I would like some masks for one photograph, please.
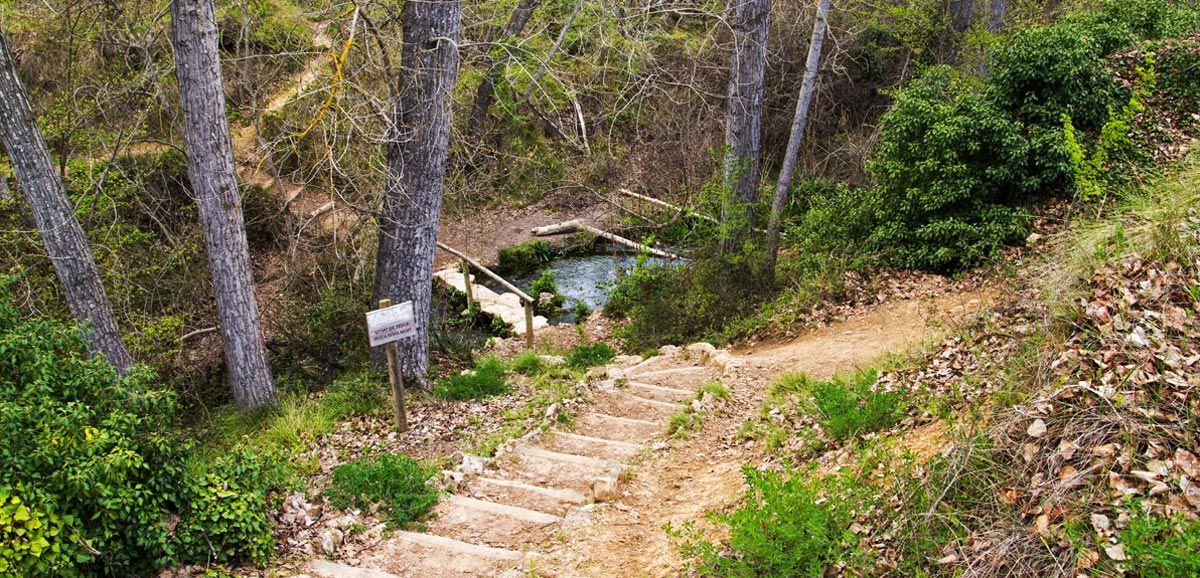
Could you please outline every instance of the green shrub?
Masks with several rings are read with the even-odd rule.
[[[750,578],[783,576],[821,578],[829,565],[858,557],[857,537],[848,530],[854,516],[851,508],[868,506],[866,496],[857,496],[852,484],[810,477],[802,472],[761,471],[748,467],[743,470],[748,486],[744,504],[734,512],[721,517],[720,521],[729,528],[728,552],[724,552],[704,542],[684,545],[684,552],[701,576]]]
[[[576,324],[583,323],[590,316],[592,311],[586,302],[577,299],[572,306],[571,311],[573,320]]]
[[[1059,124],[1054,133],[1031,133],[994,106],[980,92],[947,68],[935,68],[896,95],[895,104],[881,119],[879,151],[868,167],[878,183],[875,229],[871,240],[897,266],[947,272],[978,264],[993,255],[1000,244],[1022,242],[1029,228],[1030,216],[1022,206],[1069,182],[1070,170]]]
[[[63,521],[52,515],[30,508],[17,496],[12,494],[12,488],[0,487],[0,576],[45,576],[68,574],[74,562],[68,555],[78,546],[80,539],[78,535],[66,536],[64,525],[75,525],[73,521]]]
[[[606,343],[600,342],[587,345],[577,345],[572,348],[566,358],[566,364],[571,367],[582,369],[604,364],[610,361],[616,357],[616,351]]]
[[[875,390],[876,372],[867,372],[848,382],[839,380],[831,381],[814,381],[807,384],[808,391],[812,397],[812,401],[819,414],[819,420],[824,430],[836,439],[844,441],[860,434],[879,430],[891,426],[899,420],[905,407],[901,394],[894,392],[885,392]]]
[[[1200,522],[1179,517],[1158,516],[1139,509],[1136,515],[1130,519],[1128,528],[1121,534],[1129,561],[1129,568],[1133,574],[1142,578],[1163,578],[1200,575]]]
[[[449,376],[438,381],[433,394],[444,399],[455,400],[475,399],[504,394],[509,390],[505,378],[506,370],[503,363],[498,359],[490,356],[481,359],[472,370]]]
[[[1046,128],[1059,126],[1063,115],[1070,117],[1080,129],[1090,130],[1097,129],[1104,123],[1109,107],[1120,101],[1120,94],[1115,78],[1104,62],[1105,47],[1095,35],[1081,34],[1079,29],[1063,21],[1052,25],[1020,30],[996,49],[991,67],[992,75],[988,82],[990,96],[999,109],[1008,113],[1021,122]]]
[[[0,286],[0,484],[13,518],[0,525],[0,532],[18,533],[14,523],[25,522],[24,531],[41,530],[45,545],[38,538],[2,555],[8,567],[37,569],[46,563],[57,568],[49,574],[126,575],[147,573],[170,563],[247,558],[261,562],[271,548],[271,532],[265,518],[262,490],[226,471],[215,471],[196,479],[186,466],[191,451],[179,428],[174,392],[156,388],[154,375],[139,366],[122,378],[99,357],[90,358],[80,332],[49,320],[23,319],[7,297],[6,287]],[[194,512],[219,510],[228,506],[237,510],[237,526],[219,526],[211,535],[222,541],[220,553],[191,548],[187,533],[172,532],[165,521],[175,517],[186,521]],[[46,560],[29,560],[35,548],[41,548]],[[258,467],[248,462],[240,465],[239,475]],[[18,498],[29,517],[21,513],[12,498]]]
[[[422,518],[437,501],[437,493],[428,483],[434,472],[408,456],[393,454],[384,454],[372,460],[347,462],[333,469],[331,483],[324,493],[335,507],[343,509],[352,507],[366,509],[379,503],[387,516],[389,524],[395,527],[404,527]]]
[[[520,277],[526,275],[531,274],[540,269],[554,258],[556,252],[553,245],[543,240],[532,240],[525,243],[501,249],[498,254],[497,269],[500,274]]]
[[[176,528],[178,554],[182,559],[209,562],[228,562],[245,557],[258,564],[264,564],[274,548],[271,525],[266,516],[267,498],[265,489],[268,485],[262,475],[268,468],[252,452],[241,452],[220,458],[210,463],[198,462],[191,467],[180,495],[187,505]]]
[[[538,278],[534,280],[530,286],[530,292],[534,298],[538,300],[536,307],[538,313],[544,315],[553,315],[561,312],[563,304],[565,300],[559,293],[556,283],[555,274],[552,269],[545,269],[540,274]],[[548,294],[553,296],[548,302],[543,304],[540,299],[541,294]]]
[[[544,367],[544,364],[539,354],[530,351],[526,351],[521,354],[511,362],[510,366],[512,370],[523,375],[532,375],[541,372]]]

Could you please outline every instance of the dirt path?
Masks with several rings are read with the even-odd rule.
[[[706,513],[735,503],[745,489],[740,468],[757,457],[753,444],[737,440],[738,427],[759,408],[767,383],[784,372],[803,372],[822,379],[867,364],[887,354],[907,350],[939,334],[941,328],[983,308],[990,296],[980,292],[952,292],[929,299],[888,302],[847,320],[819,330],[791,342],[758,347],[753,350],[736,352],[740,367],[729,385],[733,398],[722,414],[707,421],[701,431],[666,452],[656,453],[634,468],[633,480],[624,488],[620,499],[597,511],[588,525],[573,529],[561,546],[537,563],[538,571],[547,576],[643,577],[677,575],[682,562],[662,527],[669,523],[677,527],[688,521],[702,521]]]

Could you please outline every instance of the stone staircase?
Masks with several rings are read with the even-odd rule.
[[[434,509],[424,532],[393,532],[371,549],[359,553],[352,564],[314,559],[304,570],[309,578],[346,578],[524,576],[536,566],[538,576],[554,576],[536,563],[540,554],[568,539],[573,526],[589,523],[589,514],[595,503],[619,500],[619,486],[632,458],[652,450],[652,444],[664,436],[668,416],[691,405],[698,410],[713,401],[697,398],[697,387],[705,381],[723,378],[730,367],[730,355],[707,344],[695,344],[685,348],[667,347],[650,359],[622,358],[590,384],[590,401],[579,405],[572,426],[558,426],[546,432],[536,431],[503,447],[492,460],[467,455],[459,467],[445,476],[458,482]]]

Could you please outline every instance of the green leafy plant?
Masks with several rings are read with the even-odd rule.
[[[1120,536],[1125,545],[1131,572],[1141,578],[1163,578],[1200,575],[1200,523],[1180,517],[1170,517],[1154,515],[1138,507],[1136,515],[1130,518],[1128,527]]]
[[[855,535],[849,531],[853,508],[866,506],[869,502],[868,494],[847,478],[813,478],[803,472],[762,471],[748,467],[742,470],[748,486],[743,505],[731,513],[717,516],[718,521],[730,528],[728,547],[724,550],[703,539],[685,540],[680,549],[700,576],[745,578],[786,576],[820,578],[831,564],[861,557]]]
[[[438,381],[433,394],[444,399],[455,400],[475,399],[504,394],[509,390],[506,380],[506,369],[502,361],[491,356],[480,359],[474,369],[449,376]]]
[[[407,456],[387,453],[371,460],[352,461],[338,466],[332,471],[332,481],[324,493],[335,507],[344,509],[352,507],[365,509],[379,503],[388,517],[389,524],[395,527],[405,527],[422,518],[437,501],[437,493],[428,483],[434,471]]]
[[[503,248],[498,252],[497,269],[501,274],[516,276],[528,275],[540,269],[554,258],[556,252],[553,245],[543,240],[535,239],[522,244]]]
[[[90,356],[80,331],[49,320],[23,317],[11,304],[6,285],[0,284],[0,482],[8,521],[0,522],[0,532],[29,537],[10,552],[0,545],[0,554],[10,568],[38,568],[49,563],[55,575],[123,575],[147,573],[169,563],[245,559],[261,563],[273,547],[258,463],[244,456],[232,459],[230,469],[213,468],[200,475],[186,464],[197,459],[179,427],[174,392],[156,387],[155,376],[140,366],[121,377],[100,358]],[[220,551],[197,549],[189,532],[173,532],[164,521],[177,517],[183,522],[204,511],[206,533],[220,544]],[[209,518],[224,516],[225,524]]]
[[[540,355],[531,351],[525,351],[511,362],[510,366],[513,371],[525,375],[532,375],[541,372],[545,365],[542,360]]]
[[[819,414],[819,420],[824,430],[835,438],[844,441],[863,433],[875,431],[891,426],[899,419],[905,406],[901,393],[881,391],[875,388],[876,372],[866,372],[849,381],[812,381],[807,384],[807,389],[812,398],[812,402]]]
[[[55,516],[28,507],[19,496],[13,495],[11,488],[0,487],[0,576],[54,575],[65,573],[74,563],[67,555],[78,546],[79,537],[64,535],[64,522]]]
[[[530,285],[530,292],[538,300],[535,306],[539,314],[546,315],[553,315],[561,311],[565,298],[559,294],[556,283],[555,274],[552,269],[545,269],[540,274]],[[541,294],[547,294],[552,296],[547,302],[543,303],[541,300]]]
[[[588,345],[576,345],[571,349],[566,358],[566,364],[571,367],[582,369],[604,364],[616,357],[616,351],[606,343],[600,342]]]

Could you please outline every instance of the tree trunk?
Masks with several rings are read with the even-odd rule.
[[[975,13],[975,0],[948,0],[947,9],[950,20],[950,33],[947,42],[946,62],[952,65],[956,62],[960,53],[964,34],[973,22]]]
[[[472,133],[478,134],[482,131],[494,96],[495,84],[503,72],[507,56],[492,61],[477,90],[472,111],[470,124]],[[514,9],[504,30],[503,36],[500,42],[504,43],[521,34],[539,3],[539,0],[520,0]]]
[[[723,201],[722,213],[723,233],[721,241],[721,252],[728,253],[738,250],[754,229],[754,204],[757,198],[763,87],[771,0],[736,0],[731,12],[734,41],[728,88],[728,106],[725,131],[725,156],[723,166],[723,179],[726,197]]]
[[[1007,0],[991,0],[989,3],[989,9],[987,27],[988,32],[995,33],[1000,31],[1004,24],[1007,8]]]
[[[251,269],[240,196],[235,173],[218,50],[218,37],[213,0],[173,0],[171,4],[173,41],[184,122],[183,131],[188,162],[188,175],[196,197],[215,293],[218,318],[227,369],[236,404],[241,408],[257,408],[275,404],[276,395],[267,360]]]
[[[87,338],[93,351],[102,353],[117,370],[123,373],[130,368],[132,361],[121,338],[111,305],[106,295],[89,247],[39,129],[23,87],[16,73],[16,64],[0,29],[0,137],[39,230],[71,311],[85,327]]]
[[[777,258],[779,242],[782,225],[782,216],[786,206],[800,146],[805,132],[808,114],[817,83],[823,43],[826,30],[826,22],[831,0],[819,0],[807,56],[805,72],[795,111],[785,157],[776,186],[768,229],[768,269],[773,270]]]
[[[388,177],[380,217],[380,236],[375,275],[374,302],[386,298],[395,303],[412,300],[416,317],[417,336],[400,346],[400,366],[406,381],[428,389],[428,340],[434,260],[450,132],[452,99],[459,65],[458,43],[462,9],[461,0],[429,0],[420,2],[405,2],[402,14],[403,41],[400,72],[394,107],[394,137],[388,148]],[[376,348],[371,355],[376,368],[384,367],[383,348]]]

